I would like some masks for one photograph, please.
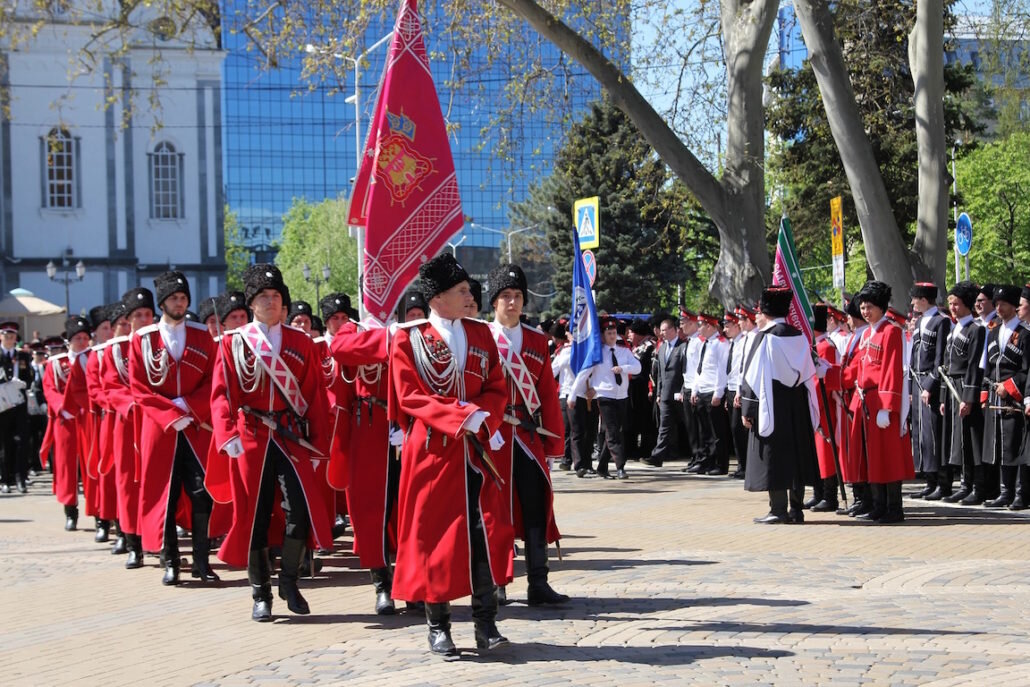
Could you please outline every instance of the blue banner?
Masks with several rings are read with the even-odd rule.
[[[572,337],[571,370],[576,373],[600,363],[602,359],[602,345],[597,314],[589,279],[584,264],[577,230],[573,227],[574,257],[572,288],[572,314],[569,327]]]

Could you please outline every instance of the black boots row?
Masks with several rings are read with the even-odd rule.
[[[528,584],[527,593],[527,602],[529,606],[564,604],[570,600],[568,596],[557,592],[549,585],[548,578],[549,571],[546,532],[543,528],[529,528],[525,534],[525,558]]]
[[[486,563],[474,565],[473,574],[474,591],[471,598],[472,614],[474,625],[474,635],[477,649],[491,650],[508,643],[507,639],[501,635],[496,624],[497,604],[495,589],[489,567]],[[451,637],[451,612],[450,603],[425,603],[429,646],[432,653],[446,657],[457,657],[459,653]]]
[[[286,537],[282,545],[281,568],[279,574],[279,597],[285,600],[290,611],[299,615],[310,615],[310,607],[298,588],[299,573],[302,561],[306,553],[306,545],[304,540]],[[272,620],[271,566],[268,547],[250,551],[247,570],[253,598],[252,621],[265,622]]]
[[[194,513],[191,532],[192,552],[193,559],[191,567],[191,577],[205,583],[220,582],[220,577],[210,568],[210,554],[211,544],[208,534],[210,514],[206,513]],[[162,553],[162,559],[165,570],[162,580],[163,585],[178,585],[179,581],[181,561],[177,537],[177,532],[170,528],[165,536],[164,549]]]
[[[392,571],[388,564],[386,567],[371,569],[370,572],[373,585],[376,594],[375,611],[377,615],[393,615],[396,611],[394,600],[392,598]]]
[[[74,505],[64,505],[64,514],[66,518],[65,527],[64,526],[65,531],[75,531],[77,527],[77,523],[79,515],[78,507]]]
[[[868,488],[872,501],[872,508],[865,512],[856,514],[855,519],[867,522],[874,522],[880,524],[892,524],[904,521],[902,501],[902,482],[897,481],[885,484],[869,484]]]

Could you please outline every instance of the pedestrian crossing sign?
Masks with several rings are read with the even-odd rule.
[[[600,234],[599,219],[599,197],[595,196],[587,198],[579,199],[574,202],[574,219],[579,238],[581,249],[589,249],[598,247]]]

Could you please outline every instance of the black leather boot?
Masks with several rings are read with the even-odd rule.
[[[248,560],[248,579],[251,588],[253,603],[251,619],[257,622],[268,622],[272,620],[272,605],[273,601],[270,578],[270,565],[267,548],[249,551]]]
[[[287,601],[287,606],[291,612],[301,615],[311,614],[309,605],[301,594],[298,587],[298,580],[301,562],[306,552],[306,546],[304,540],[289,537],[285,537],[283,542],[282,551],[281,568],[279,574],[279,597]]]
[[[220,582],[220,577],[210,568],[210,541],[208,533],[210,514],[206,513],[194,513],[193,518],[193,525],[191,533],[193,551],[192,556],[191,577],[198,579],[203,583]]]
[[[838,509],[837,487],[838,485],[836,476],[832,476],[822,481],[823,488],[822,493],[822,500],[810,508],[814,512],[834,512]]]
[[[855,515],[856,519],[868,522],[874,522],[885,515],[887,511],[886,492],[885,486],[881,484],[869,484],[869,490],[872,495],[872,507],[869,511]]]
[[[886,512],[876,522],[879,524],[890,524],[899,523],[904,521],[902,494],[902,484],[899,480],[885,485],[886,505]]]
[[[162,580],[162,584],[168,586],[179,585],[180,566],[181,562],[178,544],[174,529],[167,528],[164,540],[164,545],[161,556],[165,570]]]
[[[66,518],[65,527],[64,526],[65,531],[75,531],[77,527],[78,513],[79,515],[77,506],[64,505],[64,513]]]
[[[458,656],[458,651],[452,640],[450,632],[451,626],[450,620],[451,616],[450,609],[450,603],[426,603],[425,607],[428,629],[428,639],[431,652],[435,654],[450,657]]]
[[[107,520],[96,518],[96,532],[94,540],[97,543],[104,543],[109,541],[109,532],[110,524]]]
[[[549,572],[547,544],[545,531],[540,528],[530,528],[525,535],[525,556],[528,586],[527,591],[527,602],[529,606],[563,604],[569,602],[569,596],[557,592],[548,584],[548,576]]]
[[[802,507],[804,509],[811,509],[824,500],[825,496],[825,491],[823,482],[821,480],[817,480],[813,487],[813,493],[811,498],[803,502]]]
[[[484,560],[476,560],[473,565],[471,605],[475,631],[476,648],[490,650],[507,643],[507,639],[501,635],[496,625],[497,603],[496,588],[488,561]]]
[[[111,550],[111,555],[119,555],[127,553],[128,551],[125,535],[119,530]]]
[[[377,615],[393,615],[396,611],[394,602],[391,596],[392,586],[392,581],[389,567],[383,567],[370,570],[371,579],[376,593],[375,611]]]
[[[143,554],[141,540],[139,534],[130,534],[128,533],[124,535],[126,540],[126,547],[128,551],[128,555],[125,564],[125,569],[137,569],[143,567]]]

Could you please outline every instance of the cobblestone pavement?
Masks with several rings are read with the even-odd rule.
[[[499,625],[512,644],[485,655],[475,650],[467,599],[454,604],[454,639],[463,651],[460,661],[445,662],[427,654],[424,617],[376,617],[368,572],[357,569],[346,535],[317,578],[301,583],[314,614],[293,617],[276,598],[274,624],[253,624],[245,573],[219,567],[224,582],[214,588],[186,582],[177,588],[162,588],[156,556],[143,569],[130,571],[87,531],[63,532],[63,514],[41,477],[26,495],[0,496],[0,658],[4,685],[188,685],[380,684],[386,675],[390,685],[641,685],[648,684],[755,685],[1030,685],[1030,577],[1028,569],[1029,520],[1022,514],[906,501],[907,522],[897,526],[868,526],[831,514],[809,514],[804,526],[755,526],[750,519],[767,511],[763,494],[746,494],[738,480],[683,475],[675,462],[656,470],[630,463],[630,480],[579,479],[568,473],[555,474],[557,519],[564,534],[561,562],[552,554],[552,584],[575,599],[567,607],[542,610],[525,606],[524,577],[508,588],[513,604],[500,610]]]

